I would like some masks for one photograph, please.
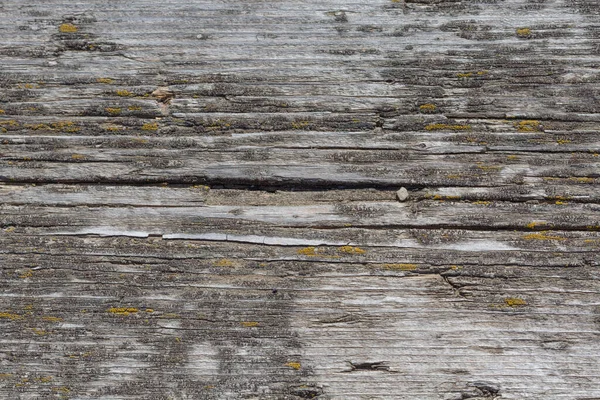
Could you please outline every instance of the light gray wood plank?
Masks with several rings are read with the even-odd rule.
[[[549,399],[588,400],[600,398],[598,272],[600,171],[598,3],[594,0],[525,0],[479,1],[429,0],[323,1],[319,2],[132,0],[125,2],[0,0],[0,185],[0,397],[10,399],[208,399],[298,400],[303,399]],[[394,191],[407,187],[408,201],[397,202]]]

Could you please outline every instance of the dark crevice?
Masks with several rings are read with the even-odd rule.
[[[492,400],[500,398],[500,389],[495,386],[495,385],[483,382],[477,382],[468,384],[470,388],[464,391],[457,400],[477,399],[480,400],[484,399],[488,400]]]
[[[368,189],[379,191],[395,191],[404,186],[409,192],[428,189],[432,190],[449,187],[458,188],[486,188],[495,189],[503,187],[526,187],[529,185],[509,183],[504,184],[475,182],[471,184],[462,184],[454,183],[450,186],[446,184],[403,182],[392,183],[376,182],[369,180],[345,182],[316,179],[280,178],[268,178],[264,179],[250,178],[208,178],[204,176],[185,176],[171,177],[165,176],[147,177],[143,179],[106,177],[95,177],[91,175],[89,179],[57,178],[52,179],[37,177],[15,179],[0,175],[0,184],[13,185],[35,184],[40,185],[65,184],[74,185],[101,185],[147,187],[168,185],[172,187],[187,187],[191,185],[205,185],[213,189],[232,189],[254,191],[324,192],[334,190],[345,190]],[[599,178],[600,174],[593,174],[584,178]],[[97,163],[111,163],[108,161],[97,161]],[[582,201],[576,199],[568,200],[572,202]],[[566,179],[574,177],[567,177],[555,177]],[[142,171],[134,171],[131,173],[138,173]]]
[[[350,369],[341,372],[367,371],[373,371],[388,372],[392,373],[397,372],[391,370],[389,365],[388,365],[387,361],[373,362],[365,362],[355,363],[351,361],[346,361],[349,365]]]
[[[452,282],[447,275],[441,274],[440,275],[445,282],[449,285],[450,285],[455,295],[466,299],[467,298],[461,291],[462,286],[458,284]]]
[[[403,186],[408,190],[419,190],[427,188],[446,187],[448,185],[420,185],[408,183],[389,184],[385,183],[361,182],[340,182],[320,180],[303,180],[297,179],[286,181],[275,179],[255,179],[251,178],[245,179],[238,178],[226,179],[219,178],[215,179],[195,176],[182,176],[175,178],[164,177],[148,178],[144,180],[123,178],[117,179],[113,178],[91,177],[93,179],[80,179],[58,178],[53,179],[29,178],[16,180],[0,175],[0,183],[13,185],[30,184],[66,184],[136,186],[159,186],[165,184],[174,186],[206,185],[213,189],[236,189],[254,191],[263,191],[272,192],[280,190],[294,192],[305,192],[309,191],[322,192],[333,190],[370,189],[381,191],[394,191]],[[490,183],[489,185],[455,185],[452,187],[485,187],[498,188],[497,184]]]
[[[319,397],[324,393],[322,388],[311,385],[300,385],[302,386],[294,387],[290,388],[290,394],[298,398],[303,399],[314,399]]]
[[[160,186],[166,184],[174,186],[206,185],[213,189],[236,189],[254,191],[264,191],[271,192],[279,190],[292,191],[322,191],[352,189],[373,189],[383,191],[397,190],[401,185],[410,190],[417,190],[427,187],[423,185],[414,185],[400,184],[396,185],[384,184],[375,184],[367,182],[350,182],[342,184],[338,182],[315,180],[303,180],[285,181],[267,179],[263,180],[234,178],[230,179],[216,179],[194,176],[183,176],[175,178],[158,177],[154,178],[148,178],[144,180],[123,178],[119,179],[98,177],[91,177],[94,179],[63,179],[59,178],[51,179],[30,178],[16,180],[0,175],[0,183],[13,185],[30,184],[69,184],[135,186]]]

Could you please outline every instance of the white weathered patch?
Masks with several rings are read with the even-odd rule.
[[[218,348],[211,343],[203,342],[196,343],[191,346],[188,352],[188,361],[185,367],[191,374],[198,375],[212,375],[217,373],[219,369],[219,363],[220,365]]]
[[[463,242],[439,246],[439,248],[456,250],[465,251],[477,252],[484,251],[509,251],[520,250],[520,248],[514,247],[502,242],[491,240],[475,240],[468,242]]]

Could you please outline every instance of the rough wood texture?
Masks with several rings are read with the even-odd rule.
[[[0,0],[0,331],[0,399],[188,400],[193,399],[396,399],[445,400],[536,399],[589,400],[600,398],[600,148],[599,113],[600,7],[597,0],[378,0],[362,2],[319,1],[45,0]],[[400,186],[408,189],[409,198],[401,202],[395,196]]]

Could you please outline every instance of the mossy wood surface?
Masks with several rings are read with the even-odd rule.
[[[600,398],[600,4],[595,0],[383,0],[365,1],[85,0],[0,0],[0,398],[14,400],[55,399],[165,400],[288,399],[399,400],[528,399],[591,400]],[[408,188],[409,198],[398,202],[396,190]]]

